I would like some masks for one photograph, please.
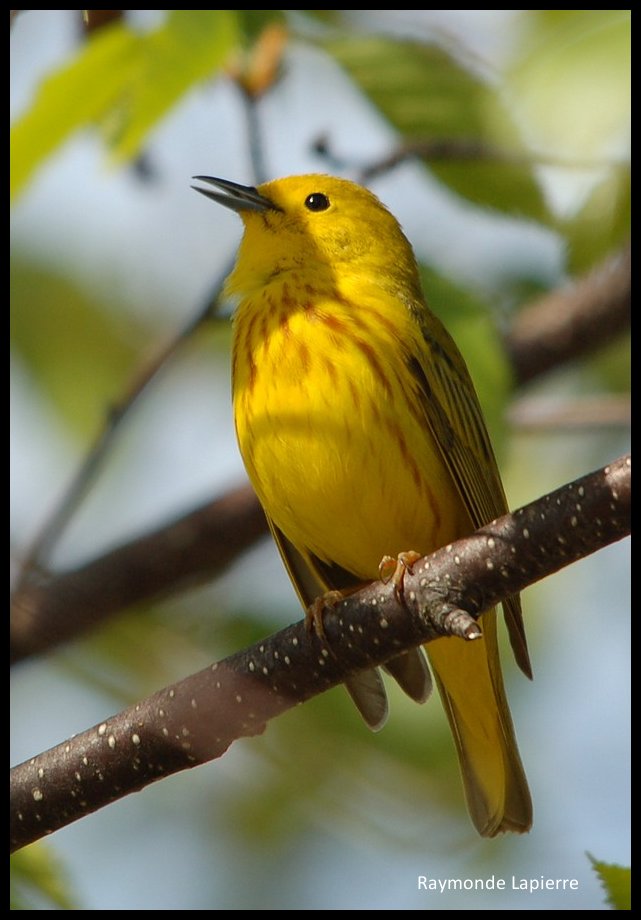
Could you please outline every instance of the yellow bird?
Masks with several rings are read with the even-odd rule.
[[[218,190],[196,189],[240,215],[245,228],[235,267],[226,284],[225,293],[236,302],[233,354],[233,399],[236,431],[242,457],[296,591],[305,609],[328,591],[349,592],[378,578],[382,558],[412,551],[425,555],[491,521],[508,509],[499,473],[472,380],[453,340],[425,303],[413,250],[395,218],[369,190],[347,180],[316,174],[277,179],[254,188],[212,177],[195,177]],[[479,834],[491,837],[502,831],[526,832],[532,825],[532,806],[503,685],[497,640],[496,610],[482,614],[483,637],[470,642],[447,636],[425,646],[456,743],[469,811]],[[385,691],[379,672],[372,669],[350,679],[345,685],[371,729],[380,729],[388,713]],[[411,697],[422,703],[430,693],[431,682],[424,655],[419,648],[392,659],[385,667]],[[513,596],[503,605],[512,647],[522,671],[531,676],[519,599]]]

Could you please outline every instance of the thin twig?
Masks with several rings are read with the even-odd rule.
[[[616,161],[591,158],[570,158],[542,152],[519,152],[502,149],[475,139],[457,138],[427,138],[406,141],[383,157],[367,164],[356,164],[339,156],[333,151],[328,136],[322,135],[311,144],[314,152],[326,158],[334,169],[358,168],[358,181],[365,184],[386,173],[410,159],[418,157],[429,162],[493,162],[509,165],[538,166],[552,166],[575,170],[614,168],[625,168],[626,164]]]
[[[382,159],[363,168],[360,174],[362,182],[368,181],[387,172],[408,159],[419,157],[430,162],[477,162],[481,161],[524,166],[552,166],[575,170],[598,169],[620,167],[621,163],[597,159],[566,158],[541,152],[535,153],[518,152],[506,150],[474,140],[452,138],[420,140],[406,143]]]
[[[95,480],[122,423],[129,412],[150,384],[200,326],[211,319],[224,279],[229,272],[229,267],[216,282],[212,296],[158,352],[150,361],[138,370],[118,401],[112,405],[106,416],[105,424],[90,447],[83,461],[54,510],[24,556],[21,565],[21,574],[17,584],[18,591],[32,571],[45,568],[50,554],[82,500]]]
[[[259,109],[259,98],[248,92],[239,84],[246,120],[248,140],[248,148],[251,160],[254,184],[259,185],[265,182],[268,178],[265,167],[264,148],[260,126]]]

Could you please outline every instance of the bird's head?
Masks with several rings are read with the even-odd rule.
[[[245,231],[230,288],[240,294],[245,286],[257,287],[288,270],[303,270],[317,276],[356,273],[360,275],[371,274],[390,279],[403,278],[403,284],[418,284],[416,264],[412,250],[397,221],[377,197],[366,188],[348,180],[320,174],[310,174],[274,180],[254,188],[217,178],[201,176],[195,178],[213,188],[194,187],[205,196],[237,212],[243,220]]]

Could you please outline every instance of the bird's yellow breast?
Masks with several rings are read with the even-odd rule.
[[[233,365],[234,416],[239,444],[248,473],[266,513],[295,546],[367,579],[376,578],[381,557],[412,549],[426,553],[470,529],[469,520],[414,395],[404,356],[424,344],[406,308],[399,302],[390,307],[390,298],[359,284],[359,302],[336,290],[319,291],[302,274],[288,273],[287,280],[275,281],[241,303],[236,317]]]

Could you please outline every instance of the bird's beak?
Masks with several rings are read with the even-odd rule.
[[[239,213],[250,210],[260,212],[270,210],[280,211],[282,209],[259,193],[255,187],[241,185],[228,180],[205,176],[195,176],[195,180],[210,184],[223,191],[219,192],[194,186],[192,188],[214,201]]]

